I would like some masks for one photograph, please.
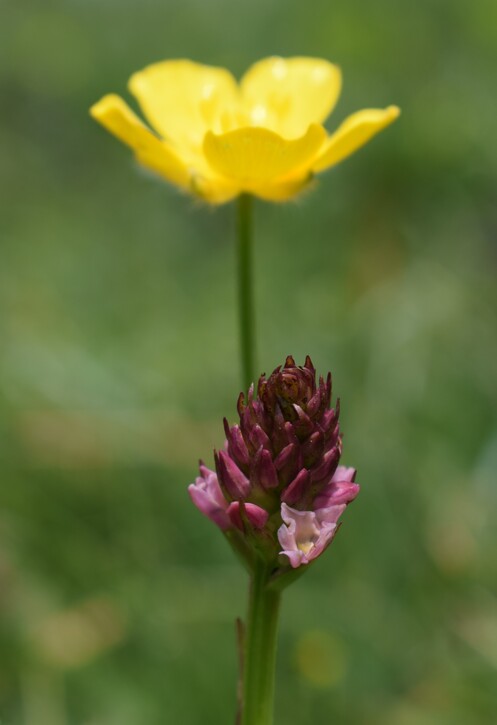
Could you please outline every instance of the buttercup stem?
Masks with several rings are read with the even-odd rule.
[[[241,194],[237,200],[238,276],[239,312],[240,332],[240,344],[243,386],[245,391],[255,379],[255,364],[254,317],[252,267],[252,216],[253,198],[248,194]]]
[[[255,564],[250,584],[248,616],[245,635],[242,711],[241,725],[272,725],[273,721],[275,668],[279,609],[281,594],[267,587],[269,571],[263,562]]]

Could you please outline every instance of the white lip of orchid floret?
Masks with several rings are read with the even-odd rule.
[[[282,549],[281,554],[287,557],[292,567],[296,568],[303,564],[307,564],[320,555],[332,540],[337,530],[337,520],[346,508],[345,504],[333,506],[315,511],[300,511],[292,508],[283,503],[281,507],[281,515],[284,523],[278,530],[278,539]]]

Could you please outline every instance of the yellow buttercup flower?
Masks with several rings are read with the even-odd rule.
[[[105,96],[90,109],[91,116],[132,149],[138,161],[173,184],[214,204],[224,203],[244,192],[267,200],[284,201],[300,192],[315,175],[338,163],[355,151],[398,117],[400,111],[395,105],[384,109],[364,109],[350,116],[329,136],[322,124],[335,106],[341,90],[341,72],[337,66],[324,60],[304,57],[287,58],[271,57],[253,64],[238,84],[229,71],[184,60],[168,60],[151,65],[133,75],[129,82],[129,89],[138,102],[151,127],[146,126],[119,96],[112,94]]]

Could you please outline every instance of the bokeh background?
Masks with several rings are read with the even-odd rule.
[[[233,723],[235,704],[234,618],[245,611],[246,580],[221,536],[191,505],[185,489],[196,473],[196,460],[223,442],[222,415],[234,419],[239,380],[234,277],[234,206],[206,209],[135,168],[129,152],[90,119],[86,109],[106,91],[126,95],[126,80],[133,71],[162,58],[186,57],[231,68],[238,76],[254,60],[272,54],[322,56],[341,64],[345,88],[330,127],[359,107],[401,105],[402,118],[356,155],[323,177],[316,189],[293,205],[256,205],[256,282],[259,368],[268,372],[290,352],[301,360],[309,351],[319,371],[331,369],[342,404],[346,464],[358,467],[362,491],[328,554],[285,595],[278,662],[277,723],[358,725],[494,725],[497,720],[497,426],[496,143],[497,4],[492,0],[375,1],[227,0],[5,0],[0,3],[0,246],[0,720],[3,725],[200,725]]]

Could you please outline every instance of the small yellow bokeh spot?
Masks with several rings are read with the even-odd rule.
[[[294,659],[298,672],[308,683],[317,688],[326,688],[335,686],[342,681],[346,673],[348,656],[346,648],[341,639],[326,630],[307,630],[299,639],[296,645]]]
[[[30,639],[45,663],[63,669],[74,669],[90,663],[109,650],[121,643],[126,635],[126,622],[123,614],[114,601],[105,596],[95,596],[67,609],[54,612],[43,619],[35,625],[30,633]]]

